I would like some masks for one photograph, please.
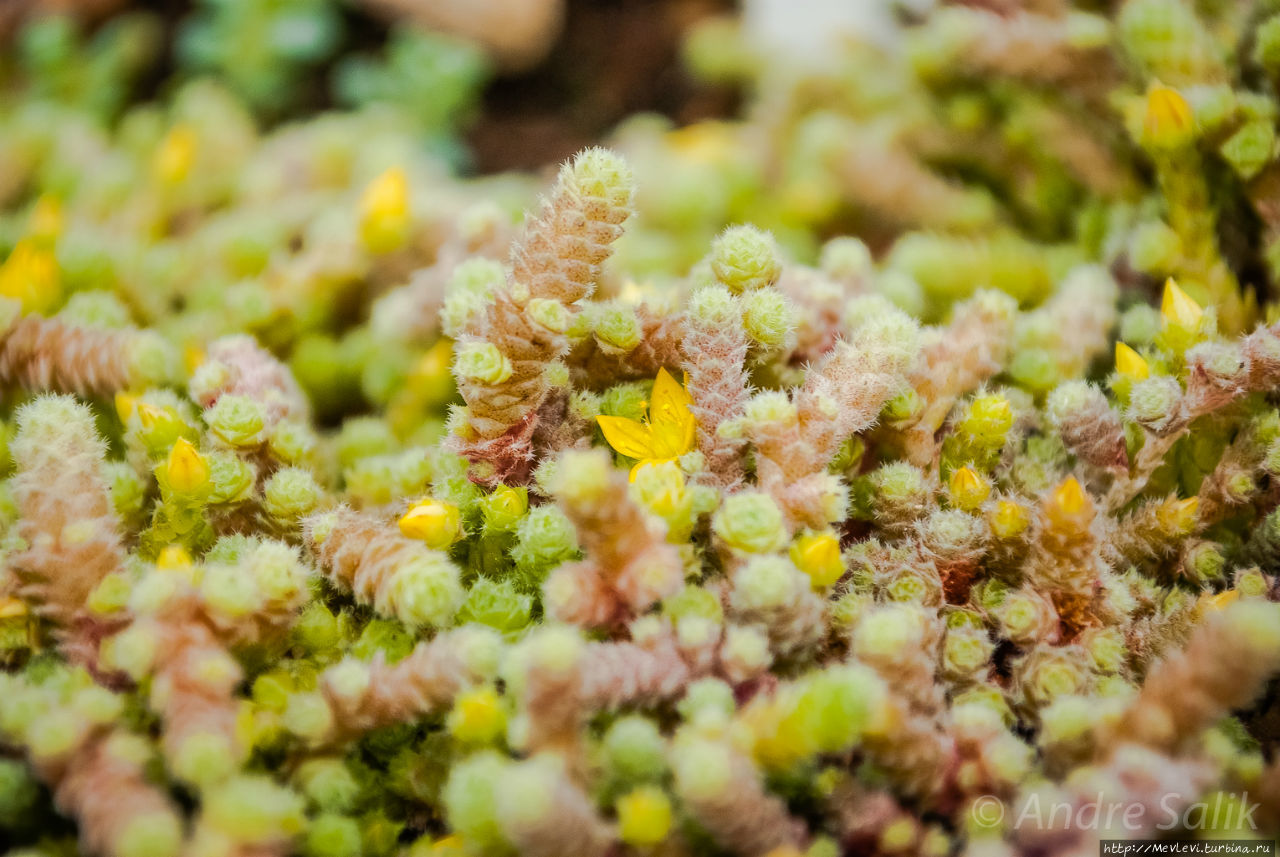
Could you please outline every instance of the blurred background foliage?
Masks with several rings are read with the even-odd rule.
[[[126,106],[168,94],[197,76],[212,76],[243,99],[265,126],[299,119],[328,108],[391,104],[419,121],[424,136],[458,165],[482,172],[537,168],[560,160],[601,137],[626,116],[646,110],[664,114],[681,124],[730,113],[738,101],[735,88],[696,79],[679,63],[680,39],[696,22],[733,8],[726,0],[483,0],[472,2],[429,0],[188,0],[131,3],[126,0],[6,0],[0,4],[0,81],[81,109],[110,125]]]

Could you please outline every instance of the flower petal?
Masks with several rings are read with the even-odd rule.
[[[665,456],[678,456],[692,449],[696,428],[696,418],[691,410],[692,398],[683,385],[678,382],[664,369],[660,369],[654,382],[648,418]]]
[[[640,459],[656,457],[653,453],[654,449],[653,435],[648,426],[628,418],[601,415],[596,418],[606,440],[614,450],[626,456]]]

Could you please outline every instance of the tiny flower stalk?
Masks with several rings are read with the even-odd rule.
[[[1194,115],[1184,96],[1175,88],[1153,83],[1147,93],[1142,142],[1155,164],[1170,226],[1180,239],[1183,252],[1177,273],[1191,282],[1197,283],[1211,296],[1224,330],[1233,334],[1242,331],[1253,314],[1253,305],[1245,300],[1235,276],[1221,256],[1216,230],[1217,226],[1200,155],[1196,148],[1197,129]]]
[[[142,544],[154,556],[171,543],[176,543],[191,551],[202,551],[211,544],[214,533],[207,511],[211,500],[222,498],[220,490],[237,480],[236,468],[224,469],[216,481],[210,458],[198,450],[184,437],[178,437],[164,460],[155,466],[154,472],[160,491],[160,502],[156,504],[149,528],[142,534]]]
[[[1094,525],[1097,518],[1097,506],[1075,477],[1069,477],[1043,496],[1040,508],[1043,523],[1028,560],[1027,577],[1049,595],[1063,624],[1064,637],[1068,638],[1091,622],[1089,614],[1095,586],[1105,566],[1100,553],[1101,548]]]
[[[465,430],[459,437],[458,448],[474,462],[485,462],[493,474],[482,474],[483,479],[508,482],[524,478],[532,468],[532,436],[539,409],[551,389],[546,369],[569,351],[568,322],[577,310],[569,308],[593,292],[600,269],[631,212],[633,190],[630,169],[620,157],[604,149],[588,149],[563,166],[552,194],[512,246],[512,272],[508,280],[462,330],[463,340],[489,343],[512,367],[508,376],[500,360],[497,372],[478,378],[458,376],[459,389],[467,405]]]
[[[963,407],[951,433],[943,440],[941,466],[944,477],[956,472],[956,468],[970,467],[977,476],[977,471],[988,472],[994,467],[1012,427],[1014,418],[1011,404],[1007,398],[998,394],[975,396]]]
[[[478,500],[480,520],[480,536],[468,546],[466,567],[495,580],[502,580],[514,571],[511,553],[518,544],[517,532],[529,513],[528,489],[499,485]]]
[[[738,301],[726,286],[715,284],[698,289],[690,298],[685,321],[685,337],[681,345],[686,376],[689,380],[693,414],[696,422],[698,447],[707,464],[701,479],[722,490],[731,490],[741,484],[744,474],[742,459],[745,442],[732,431],[732,422],[747,403],[749,380],[746,365],[749,347]]]

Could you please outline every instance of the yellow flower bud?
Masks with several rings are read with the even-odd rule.
[[[204,363],[206,356],[205,351],[197,346],[190,345],[183,348],[183,360],[185,369],[189,374],[192,373]]]
[[[183,183],[189,175],[194,164],[199,143],[198,138],[193,128],[185,123],[174,126],[161,141],[152,159],[152,171],[155,178],[161,185],[173,187]]]
[[[1115,363],[1116,371],[1121,375],[1133,380],[1142,380],[1149,377],[1149,366],[1146,360],[1137,352],[1125,343],[1117,341],[1115,348]]]
[[[62,207],[57,198],[47,194],[43,194],[39,197],[33,210],[28,228],[28,234],[30,238],[42,245],[52,245],[62,233],[64,222]]]
[[[150,429],[156,426],[160,421],[168,418],[169,414],[166,409],[150,405],[144,402],[138,403],[134,400],[135,407],[130,407],[131,412],[136,408],[140,423],[144,429]]]
[[[180,437],[172,446],[167,461],[167,475],[169,484],[172,490],[180,494],[194,494],[208,483],[210,476],[210,467],[204,458],[187,439]],[[139,405],[139,411],[145,406]]]
[[[1215,595],[1205,597],[1205,607],[1210,610],[1223,610],[1239,599],[1240,593],[1238,589],[1229,589]]]
[[[419,359],[414,369],[414,374],[422,378],[432,380],[440,378],[448,380],[453,357],[453,343],[450,339],[441,338],[427,351]]]
[[[488,743],[497,739],[505,732],[506,719],[499,697],[491,687],[484,686],[463,692],[457,698],[448,720],[448,728],[453,737],[460,741],[473,744]]]
[[[881,850],[886,853],[905,853],[916,845],[918,824],[914,819],[900,818],[898,821],[891,823],[884,828],[880,834],[879,845]]]
[[[1082,532],[1092,521],[1095,509],[1091,500],[1075,477],[1069,477],[1053,490],[1045,504],[1045,511],[1051,523],[1060,530],[1072,532]]]
[[[1203,311],[1199,304],[1177,285],[1173,278],[1168,278],[1165,284],[1161,306],[1161,311],[1166,324],[1175,324],[1189,330],[1194,330],[1198,328]]]
[[[114,403],[117,415],[122,422],[127,422],[134,413],[137,403],[137,397],[122,391],[116,393],[114,397]]]
[[[174,570],[192,567],[192,558],[185,548],[179,544],[169,544],[162,549],[156,560],[156,568],[164,570]]]
[[[1150,145],[1160,148],[1173,148],[1188,145],[1194,137],[1195,127],[1194,115],[1187,101],[1176,89],[1154,82],[1148,90],[1143,127],[1145,141]]]
[[[690,161],[708,164],[722,164],[733,159],[737,146],[731,125],[719,121],[702,121],[668,132],[664,137],[676,154]]]
[[[656,515],[663,518],[671,517],[680,511],[685,495],[686,486],[684,474],[674,462],[663,462],[648,460],[640,463],[632,471],[630,479],[641,502]]]
[[[39,246],[33,240],[27,239],[18,242],[0,269],[0,296],[12,298],[20,301],[25,312],[44,312],[55,304],[61,292],[59,271],[57,260],[48,248]]]
[[[0,597],[0,619],[7,619],[20,617],[25,615],[29,612],[24,601],[15,597],[10,596],[8,597]]]
[[[427,853],[431,857],[464,857],[468,854],[463,837],[455,833],[441,838],[433,843]]]
[[[653,786],[642,786],[621,797],[617,802],[618,828],[620,838],[626,844],[638,846],[653,845],[663,841],[669,834],[672,824],[672,810],[669,800],[663,791]]]
[[[991,486],[987,479],[970,467],[966,466],[953,471],[949,483],[949,492],[951,501],[957,508],[968,511],[976,508],[982,504],[990,494]]]
[[[386,253],[401,248],[408,239],[411,219],[408,176],[402,167],[393,167],[382,173],[367,186],[360,199],[360,236],[367,249],[374,253]]]
[[[839,540],[833,532],[802,535],[791,547],[790,554],[795,565],[809,577],[813,586],[819,588],[831,586],[843,575],[845,569],[841,554]]]
[[[1188,535],[1193,529],[1197,520],[1198,498],[1192,497],[1184,500],[1170,499],[1161,504],[1157,511],[1157,519],[1161,528],[1165,534],[1171,537]]]
[[[1009,501],[999,501],[989,515],[988,520],[993,534],[1000,539],[1010,539],[1016,537],[1026,530],[1029,520],[1026,510],[1019,504]]]
[[[399,528],[406,537],[423,541],[431,548],[441,550],[448,548],[462,535],[460,512],[455,505],[430,498],[426,498],[413,504],[399,520]]]

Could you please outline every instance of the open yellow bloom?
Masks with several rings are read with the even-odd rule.
[[[696,419],[691,410],[692,399],[685,388],[662,368],[655,380],[646,420],[638,421],[622,417],[598,416],[597,420],[609,445],[621,454],[639,460],[631,472],[632,481],[641,466],[651,462],[671,461],[693,449],[696,437]]]

